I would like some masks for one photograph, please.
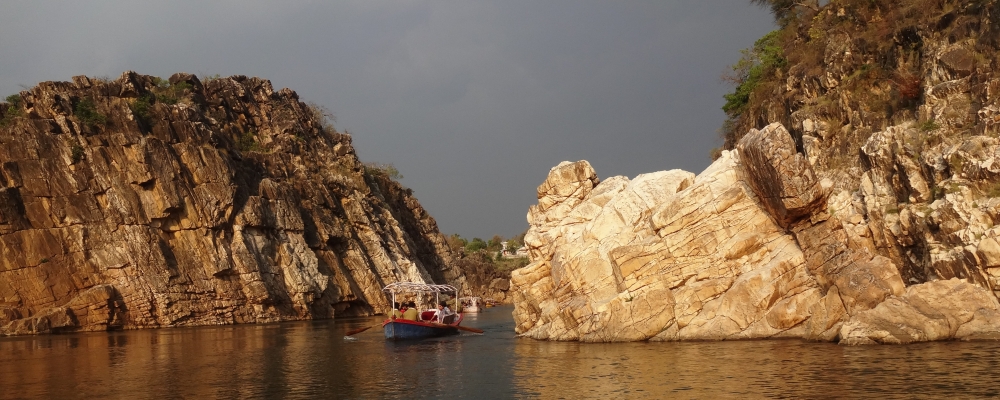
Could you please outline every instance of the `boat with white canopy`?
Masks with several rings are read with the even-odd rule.
[[[443,316],[439,314],[438,310],[427,310],[417,313],[416,320],[395,317],[390,313],[390,318],[382,323],[386,340],[418,339],[458,334],[460,329],[483,333],[479,330],[459,326],[464,316],[459,313]],[[391,295],[391,300],[394,305],[397,301],[397,295],[405,295],[422,296],[432,293],[436,296],[434,304],[439,304],[441,295],[450,293],[457,295],[458,291],[454,286],[442,284],[429,284],[410,282],[398,282],[387,285],[383,290]],[[458,309],[458,300],[456,295],[455,309]]]
[[[478,313],[484,310],[480,306],[483,302],[482,298],[476,297],[463,297],[459,299],[462,305],[461,311],[464,313]]]

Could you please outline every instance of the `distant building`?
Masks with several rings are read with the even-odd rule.
[[[501,242],[502,248],[501,253],[503,258],[517,258],[528,257],[528,252],[527,248],[524,244],[520,248],[514,249],[508,247],[508,242]]]

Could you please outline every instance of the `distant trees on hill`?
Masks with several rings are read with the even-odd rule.
[[[447,238],[449,246],[453,252],[470,254],[479,251],[483,251],[491,253],[498,253],[504,249],[504,244],[506,241],[506,251],[512,252],[523,246],[524,238],[526,231],[507,239],[500,235],[495,235],[488,240],[484,240],[476,236],[470,240],[464,238],[457,234],[452,234]]]
[[[504,258],[502,252],[504,242],[507,242],[507,251],[511,254],[523,245],[523,239],[527,231],[508,239],[496,234],[488,240],[476,237],[469,241],[457,234],[453,234],[447,237],[448,244],[452,251],[458,258],[459,265],[467,265],[470,260],[477,260],[478,265],[488,266],[505,274],[509,274],[509,271],[526,266],[529,261],[527,257],[518,257]]]

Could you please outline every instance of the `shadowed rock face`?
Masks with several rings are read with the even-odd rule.
[[[176,74],[167,82],[128,71],[113,82],[76,76],[72,82],[45,82],[20,94],[14,104],[0,104],[0,165],[0,334],[262,322],[371,314],[389,307],[381,287],[396,280],[464,284],[463,272],[450,266],[451,254],[434,221],[406,189],[377,170],[366,170],[358,160],[348,135],[335,132],[288,88],[275,92],[267,80],[237,76],[202,82],[191,74]]]
[[[587,161],[559,164],[538,189],[539,204],[528,211],[530,227],[525,238],[533,263],[512,273],[517,333],[537,339],[596,341],[735,339],[794,337],[850,343],[904,343],[927,340],[994,337],[1000,332],[1000,307],[986,280],[933,279],[905,284],[898,265],[856,230],[860,217],[849,209],[844,192],[830,198],[831,182],[819,178],[804,155],[797,152],[790,135],[779,123],[744,135],[735,151],[727,151],[699,176],[676,170],[641,175],[632,180],[618,176],[600,181]],[[995,252],[988,242],[982,254]]]

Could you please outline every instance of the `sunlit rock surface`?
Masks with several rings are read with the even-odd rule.
[[[878,169],[873,167],[862,180],[870,183],[853,196],[845,192],[831,194],[832,183],[820,177],[780,123],[744,136],[734,151],[727,151],[699,176],[677,170],[600,180],[587,161],[558,164],[538,190],[539,201],[528,213],[530,228],[525,238],[533,263],[513,272],[511,291],[514,295],[516,331],[523,336],[540,339],[598,342],[653,340],[714,340],[791,337],[850,343],[904,343],[929,340],[990,337],[1000,331],[1000,320],[989,274],[967,274],[963,280],[938,281],[944,274],[933,275],[934,279],[905,282],[894,253],[886,252],[878,237],[903,235],[901,227],[883,232],[866,227],[886,216],[859,213],[855,204],[879,203],[888,190]],[[1000,264],[1000,246],[992,239],[963,251],[979,255],[984,270]],[[909,180],[919,196],[924,187],[916,175]]]
[[[463,285],[464,275],[451,264],[451,254],[434,221],[407,190],[383,173],[360,164],[348,136],[337,132],[289,89],[274,91],[269,81],[239,76],[201,81],[191,74],[175,74],[168,82],[128,71],[115,81],[77,77],[71,82],[44,82],[17,95],[15,103],[0,103],[0,174],[0,334],[12,334],[279,321],[368,314],[388,308],[382,286],[399,280]]]

